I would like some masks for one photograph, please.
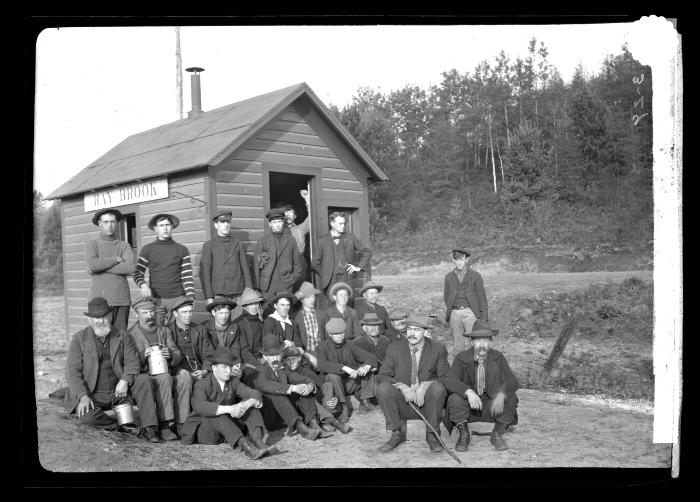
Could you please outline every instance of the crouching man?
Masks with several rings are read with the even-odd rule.
[[[140,375],[140,362],[131,338],[127,334],[111,325],[111,308],[103,297],[95,297],[88,304],[88,312],[83,313],[88,317],[89,326],[75,333],[72,338],[66,363],[65,376],[68,388],[65,397],[64,406],[68,413],[76,412],[80,423],[102,429],[139,434],[139,428],[132,424],[118,425],[115,419],[105,414],[103,410],[111,409],[113,398],[124,398],[130,391],[139,407],[139,416],[141,425],[146,431],[146,437],[152,442],[159,442],[156,432],[158,424],[153,386],[148,375]]]
[[[229,347],[221,346],[209,358],[211,365],[211,372],[195,384],[192,397],[193,410],[182,428],[182,443],[188,445],[195,443],[213,445],[219,444],[226,440],[234,449],[236,445],[252,459],[256,460],[276,451],[276,447],[267,447],[264,441],[264,423],[259,409],[263,405],[261,396],[259,392],[244,385],[235,374],[240,374],[240,359]],[[243,432],[247,432],[250,439]]]
[[[518,381],[512,372],[503,354],[490,348],[492,337],[498,334],[498,330],[493,329],[485,322],[477,320],[474,324],[470,335],[472,347],[457,354],[445,380],[445,386],[450,393],[447,402],[447,415],[451,423],[456,425],[459,435],[455,450],[460,451],[467,451],[470,440],[469,422],[490,422],[494,423],[491,441],[496,450],[507,450],[508,446],[503,438],[503,434],[509,426],[517,424],[517,407],[518,399],[515,393],[519,386]]]
[[[389,452],[406,440],[406,420],[411,419],[421,419],[409,402],[419,408],[430,424],[439,434],[440,430],[439,425],[447,394],[443,383],[450,369],[445,346],[438,342],[424,337],[429,326],[427,320],[413,316],[408,316],[406,339],[396,341],[389,345],[377,378],[376,396],[386,420],[386,429],[392,431],[389,441],[380,448],[380,452]],[[437,438],[433,432],[426,430],[426,440],[432,452],[441,452],[442,448]]]

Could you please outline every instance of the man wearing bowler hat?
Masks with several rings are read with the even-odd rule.
[[[447,358],[446,347],[435,340],[425,338],[425,332],[430,328],[425,316],[408,315],[407,324],[407,335],[405,339],[390,344],[377,378],[376,396],[386,420],[386,429],[392,432],[389,441],[380,448],[380,452],[391,451],[406,440],[406,420],[421,418],[412,407],[410,403],[419,408],[431,426],[440,434],[439,424],[445,404],[447,392],[444,386],[444,381],[450,367]],[[426,427],[426,440],[432,452],[442,452],[442,447],[434,433]]]
[[[317,368],[316,350],[319,344],[326,339],[325,325],[329,318],[323,310],[319,310],[316,306],[317,295],[322,293],[309,282],[303,282],[299,289],[294,295],[297,300],[301,303],[301,307],[295,315],[295,320],[298,327],[302,346],[305,347],[304,357],[306,357],[314,368]]]
[[[115,419],[105,414],[104,410],[111,409],[113,400],[123,398],[131,394],[139,407],[139,419],[145,435],[152,442],[159,442],[157,435],[158,422],[154,392],[149,376],[140,374],[140,362],[131,337],[111,324],[112,308],[103,297],[94,297],[88,304],[88,311],[83,314],[88,318],[89,326],[75,333],[71,340],[65,370],[67,389],[64,400],[65,409],[69,413],[76,412],[80,423],[107,430],[117,430],[139,435],[139,428],[132,423],[118,426]]]
[[[220,210],[212,218],[216,233],[210,240],[204,243],[201,254],[199,275],[204,296],[208,305],[216,298],[226,298],[238,303],[244,288],[252,288],[253,284],[244,248],[242,244],[230,234],[232,211]]]
[[[257,390],[249,388],[236,377],[234,368],[240,365],[240,359],[229,347],[221,346],[210,356],[211,372],[204,378],[195,384],[192,399],[192,412],[183,427],[182,443],[187,445],[195,443],[214,445],[227,441],[233,448],[238,445],[242,451],[252,459],[256,460],[276,451],[276,447],[268,447],[264,440],[265,428],[259,409],[263,406],[262,397]]]
[[[383,290],[383,286],[373,281],[368,281],[360,290],[360,294],[364,297],[355,301],[354,306],[360,320],[368,313],[372,313],[382,322],[379,325],[379,333],[383,335],[390,329],[391,324],[387,310],[382,306],[377,303],[379,293]]]
[[[138,258],[134,274],[134,281],[141,291],[142,297],[151,297],[156,304],[157,325],[166,325],[171,321],[170,310],[172,305],[179,302],[185,295],[193,299],[195,294],[192,266],[189,251],[186,247],[174,241],[172,237],[172,232],[179,224],[179,219],[173,215],[167,214],[156,214],[148,223],[149,229],[154,230],[157,235],[156,240],[143,246]],[[149,282],[145,281],[145,271],[149,270]]]
[[[363,332],[359,322],[359,318],[357,313],[348,303],[352,295],[352,289],[350,285],[344,282],[338,282],[331,286],[328,293],[331,301],[330,307],[326,311],[328,318],[338,318],[343,320],[346,326],[345,340],[349,341],[355,338],[362,336]]]
[[[273,209],[266,214],[271,231],[259,239],[256,247],[253,266],[256,286],[261,292],[267,302],[279,293],[293,293],[294,283],[300,279],[301,275],[299,252],[296,242],[289,232],[284,232],[284,211]]]
[[[143,375],[149,377],[154,388],[159,422],[159,433],[162,440],[177,440],[176,436],[171,429],[173,423],[183,424],[189,413],[189,398],[191,393],[192,383],[189,375],[185,376],[178,374],[172,377],[169,370],[179,367],[182,357],[181,353],[174,341],[170,329],[164,326],[157,325],[155,319],[155,311],[156,305],[152,298],[146,296],[136,301],[132,306],[138,317],[138,322],[131,326],[128,332],[131,337],[140,361],[140,370]],[[156,374],[151,374],[149,363],[149,357],[154,348],[158,348],[167,361],[168,371]],[[175,390],[175,400],[173,395]]]
[[[85,256],[91,281],[90,290],[88,294],[88,300],[97,297],[103,297],[112,308],[110,324],[121,330],[126,330],[131,304],[130,291],[127,277],[134,273],[135,267],[133,254],[131,246],[126,242],[117,238],[117,226],[122,217],[120,211],[113,209],[103,209],[96,212],[92,218],[93,224],[99,227],[100,232],[98,237],[87,241],[85,247]]]
[[[479,273],[471,269],[468,262],[471,254],[464,246],[456,246],[452,251],[452,256],[455,266],[454,270],[446,274],[444,284],[444,298],[446,310],[446,320],[450,325],[453,338],[453,357],[465,349],[465,341],[471,330],[473,323],[477,318],[488,323],[488,305],[482,277]]]
[[[445,380],[445,386],[450,393],[447,400],[447,417],[451,424],[455,424],[459,433],[455,449],[459,451],[467,451],[470,441],[469,422],[493,422],[494,426],[490,440],[495,449],[499,451],[509,449],[502,435],[509,426],[517,424],[517,409],[518,399],[516,394],[519,384],[502,353],[491,348],[492,337],[500,332],[486,323],[477,319],[470,334],[472,347],[456,355]]]

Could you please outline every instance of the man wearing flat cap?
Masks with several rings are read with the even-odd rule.
[[[456,268],[445,276],[444,289],[444,298],[446,310],[446,320],[450,325],[453,338],[453,357],[465,349],[465,341],[469,334],[476,319],[488,322],[488,305],[482,277],[479,273],[471,269],[468,262],[471,254],[464,246],[457,246],[452,251],[452,257]]]
[[[238,303],[244,288],[252,288],[253,284],[245,252],[244,246],[230,234],[232,211],[220,210],[212,218],[216,233],[210,240],[204,243],[201,254],[199,276],[202,286],[203,293],[207,303],[213,302],[215,298],[226,298]]]
[[[127,280],[128,276],[133,274],[135,269],[134,258],[131,246],[125,241],[118,239],[118,224],[122,217],[120,211],[113,209],[103,209],[96,212],[92,218],[93,224],[99,227],[100,232],[98,238],[87,241],[85,247],[85,255],[91,282],[87,300],[97,297],[103,297],[112,308],[110,324],[121,330],[126,330],[129,316],[131,302],[129,285]]]
[[[172,237],[172,232],[179,224],[179,220],[176,216],[168,214],[157,214],[151,218],[148,224],[149,229],[154,230],[157,235],[156,240],[143,246],[138,258],[134,274],[134,281],[141,291],[142,297],[151,297],[156,304],[157,324],[162,326],[168,324],[171,319],[170,309],[173,304],[178,302],[185,296],[193,299],[195,294],[192,266],[189,251],[185,246],[176,242]],[[149,282],[145,281],[145,270],[149,270]]]
[[[234,448],[238,445],[242,451],[252,459],[256,460],[276,451],[276,447],[268,447],[264,442],[265,429],[260,410],[263,404],[262,397],[258,391],[243,384],[235,374],[234,368],[240,365],[240,359],[229,347],[221,346],[210,356],[211,372],[204,378],[195,384],[192,399],[192,412],[183,427],[182,443],[188,445],[195,443],[213,445],[227,442]]]
[[[383,335],[390,329],[391,324],[387,310],[382,306],[377,303],[379,293],[383,290],[383,286],[373,281],[368,281],[360,290],[360,294],[364,297],[355,301],[354,307],[360,320],[367,314],[372,313],[382,322],[379,325],[379,333]]]
[[[106,430],[117,430],[139,435],[139,428],[132,424],[118,425],[115,419],[105,414],[104,410],[111,409],[114,400],[123,398],[130,394],[139,406],[139,419],[145,435],[152,442],[159,442],[157,435],[158,422],[154,392],[148,375],[140,374],[140,362],[131,337],[111,324],[112,308],[103,297],[94,297],[88,304],[88,311],[84,313],[88,317],[89,326],[75,333],[71,340],[65,370],[67,389],[64,400],[66,412],[71,413],[76,412],[80,423]]]
[[[406,440],[406,421],[410,419],[421,419],[411,405],[418,408],[439,435],[439,424],[445,404],[447,392],[444,386],[444,381],[450,367],[447,358],[446,348],[441,343],[425,337],[425,333],[429,328],[427,318],[413,314],[407,317],[407,335],[405,339],[390,344],[377,378],[376,396],[386,420],[386,429],[392,432],[389,441],[380,448],[380,452],[391,451]],[[426,440],[432,452],[439,452],[443,449],[434,433],[426,429]]]
[[[389,330],[387,330],[387,336],[393,341],[405,339],[407,332],[407,327],[406,322],[408,317],[408,313],[402,310],[394,310],[389,315],[391,326]]]
[[[316,388],[313,380],[296,372],[288,371],[281,362],[281,355],[284,347],[276,335],[264,335],[263,340],[263,346],[261,351],[264,362],[257,367],[254,383],[254,388],[260,391],[263,397],[263,418],[268,429],[272,429],[275,424],[281,419],[287,428],[287,435],[299,434],[310,441],[326,435],[319,425],[314,395]]]
[[[363,332],[359,322],[359,317],[357,313],[348,303],[352,295],[352,289],[350,285],[344,282],[339,282],[334,284],[330,287],[328,292],[331,303],[326,313],[329,319],[334,318],[342,319],[346,326],[345,340],[349,341],[363,335]]]
[[[502,353],[491,348],[492,337],[498,334],[498,330],[494,329],[487,323],[477,320],[470,334],[472,347],[457,354],[445,379],[445,386],[450,393],[447,400],[447,417],[451,423],[456,425],[459,435],[455,449],[459,451],[467,451],[470,441],[469,422],[489,422],[494,423],[490,441],[497,451],[509,449],[502,435],[509,426],[517,424],[517,409],[518,399],[516,394],[519,384]]]
[[[266,216],[271,231],[259,239],[256,247],[253,266],[256,286],[261,292],[267,302],[279,293],[293,293],[295,282],[299,280],[301,276],[300,259],[297,245],[290,233],[284,231],[284,211],[272,209]]]
[[[344,320],[337,318],[332,318],[327,322],[325,327],[328,339],[320,343],[317,349],[318,370],[324,375],[324,382],[322,387],[324,404],[330,412],[334,411],[333,403],[337,401],[340,411],[339,420],[344,423],[348,421],[350,416],[350,404],[347,396],[355,395],[360,402],[360,411],[371,411],[373,408],[369,400],[375,396],[375,375],[378,364],[376,356],[370,352],[364,350],[356,344],[345,340],[346,326]]]
[[[316,307],[316,300],[321,291],[317,289],[310,282],[303,282],[299,289],[295,294],[295,298],[301,303],[301,307],[295,315],[295,320],[298,327],[302,345],[305,349],[304,355],[313,367],[317,368],[316,350],[319,344],[326,339],[325,324],[329,319],[327,313]]]
[[[155,317],[156,304],[151,297],[145,297],[136,301],[132,306],[138,317],[138,322],[131,326],[128,331],[135,347],[140,363],[141,374],[148,376],[156,392],[155,394],[159,424],[159,434],[162,440],[176,440],[178,436],[170,429],[174,423],[183,424],[189,413],[189,402],[192,386],[191,377],[178,374],[171,376],[171,370],[180,366],[182,355],[174,341],[170,329],[156,324]],[[155,349],[159,350],[167,362],[167,371],[153,375],[149,362],[149,358]]]

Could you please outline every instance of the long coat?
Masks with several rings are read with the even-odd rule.
[[[178,368],[182,360],[182,354],[175,342],[170,329],[164,326],[157,326],[156,329],[158,339],[158,343],[162,346],[166,346],[171,352],[171,358],[168,362],[169,368]],[[145,355],[145,349],[150,346],[138,322],[129,328],[128,332],[132,339],[139,359],[141,364],[141,373],[148,373],[148,359]]]
[[[276,374],[270,365],[266,363],[257,366],[255,375],[253,381],[254,388],[265,394],[276,395],[287,395],[287,391],[291,385],[301,384],[314,383],[312,379],[300,373],[294,372],[285,367],[281,367]]]
[[[206,377],[195,382],[191,399],[192,410],[183,427],[181,437],[183,444],[192,444],[196,436],[197,430],[201,422],[201,417],[215,417],[219,405],[228,406],[252,398],[262,402],[262,398],[259,392],[246,386],[236,377],[232,377],[226,384],[223,392],[213,373],[209,373]]]
[[[323,290],[327,288],[331,282],[335,267],[334,258],[334,250],[337,245],[333,243],[330,233],[328,233],[317,240],[317,249],[312,262],[311,267],[313,271],[320,275],[320,282],[317,286]],[[363,245],[359,238],[346,231],[341,238],[340,245],[345,245],[345,250],[347,261],[363,270],[368,270],[372,254],[370,248]]]
[[[376,356],[372,353],[364,350],[360,347],[352,342],[344,341],[342,348],[338,348],[330,338],[318,345],[317,354],[318,368],[319,372],[329,374],[344,374],[341,367],[346,366],[356,370],[365,364],[369,364],[374,368],[378,367],[378,362]]]
[[[85,395],[91,396],[96,388],[100,363],[96,337],[92,328],[88,326],[74,334],[71,340],[65,370],[65,377],[68,389],[64,397],[64,405],[66,412],[71,413],[75,410],[80,398]],[[140,361],[130,336],[125,332],[112,327],[109,336],[111,363],[115,374],[120,380],[124,380],[131,386],[135,378],[140,372]]]
[[[488,320],[488,307],[487,300],[482,278],[480,274],[472,269],[468,269],[464,280],[466,283],[466,294],[469,307],[477,318],[487,322]],[[446,321],[449,322],[451,314],[456,298],[459,282],[458,278],[454,270],[445,275],[444,294],[444,299],[446,307]]]
[[[291,318],[287,318],[291,321],[291,326],[285,323],[284,328],[278,320],[271,316],[268,316],[263,322],[263,336],[270,334],[276,335],[280,342],[284,342],[286,340],[292,341],[297,347],[302,347],[305,351],[305,346],[302,342],[298,326],[295,320]]]
[[[296,242],[289,232],[284,232],[278,248],[277,240],[272,233],[265,234],[258,242],[255,250],[253,267],[255,274],[255,285],[262,291],[267,291],[270,287],[273,275],[292,290],[294,283],[301,277],[301,267],[299,251]]]
[[[303,306],[295,315],[294,319],[298,327],[301,343],[305,351],[308,346],[308,334],[304,318]],[[325,329],[325,326],[329,319],[329,318],[326,312],[318,309],[314,309],[318,328],[318,344],[328,339]]]
[[[199,364],[201,369],[204,369],[204,365],[207,360],[207,356],[212,353],[214,350],[210,343],[208,335],[205,327],[201,325],[192,323],[189,327],[189,332],[191,340],[191,345],[196,359]],[[178,328],[174,319],[168,326],[171,332],[174,341],[177,346],[177,332]],[[179,366],[189,371],[191,371],[183,353]]]
[[[500,392],[509,395],[514,394],[519,387],[519,382],[512,372],[503,353],[489,348],[486,358],[485,381],[485,390],[492,399]],[[474,358],[474,348],[459,353],[455,358],[445,380],[444,384],[448,392],[455,393],[463,397],[468,389],[476,390],[476,370]]]
[[[392,383],[402,382],[407,385],[411,386],[411,372],[412,360],[408,340],[404,339],[392,343],[388,346],[384,361],[380,368],[377,378],[377,383],[387,382]],[[450,368],[447,358],[447,351],[444,345],[439,342],[430,339],[424,338],[424,344],[418,364],[418,382],[435,381],[444,382]]]
[[[232,237],[230,246],[220,240],[218,236],[204,243],[201,254],[199,276],[201,281],[204,298],[214,298],[215,294],[226,295],[236,295],[241,294],[245,287],[253,288],[253,283],[244,249],[240,242]]]
[[[241,359],[244,364],[249,364],[256,367],[259,363],[260,352],[262,348],[262,336],[263,338],[262,322],[255,316],[256,319],[250,319],[249,315],[245,313],[235,321],[238,326],[238,343],[240,347],[240,355]],[[260,328],[259,333],[254,326],[255,322]]]

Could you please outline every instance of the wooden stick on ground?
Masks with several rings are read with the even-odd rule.
[[[448,448],[441,438],[439,433],[436,431],[419,410],[417,406],[412,402],[408,402],[408,403],[426,425],[435,435],[437,439],[445,451],[454,459],[460,464],[463,462],[457,457],[457,455]]]

